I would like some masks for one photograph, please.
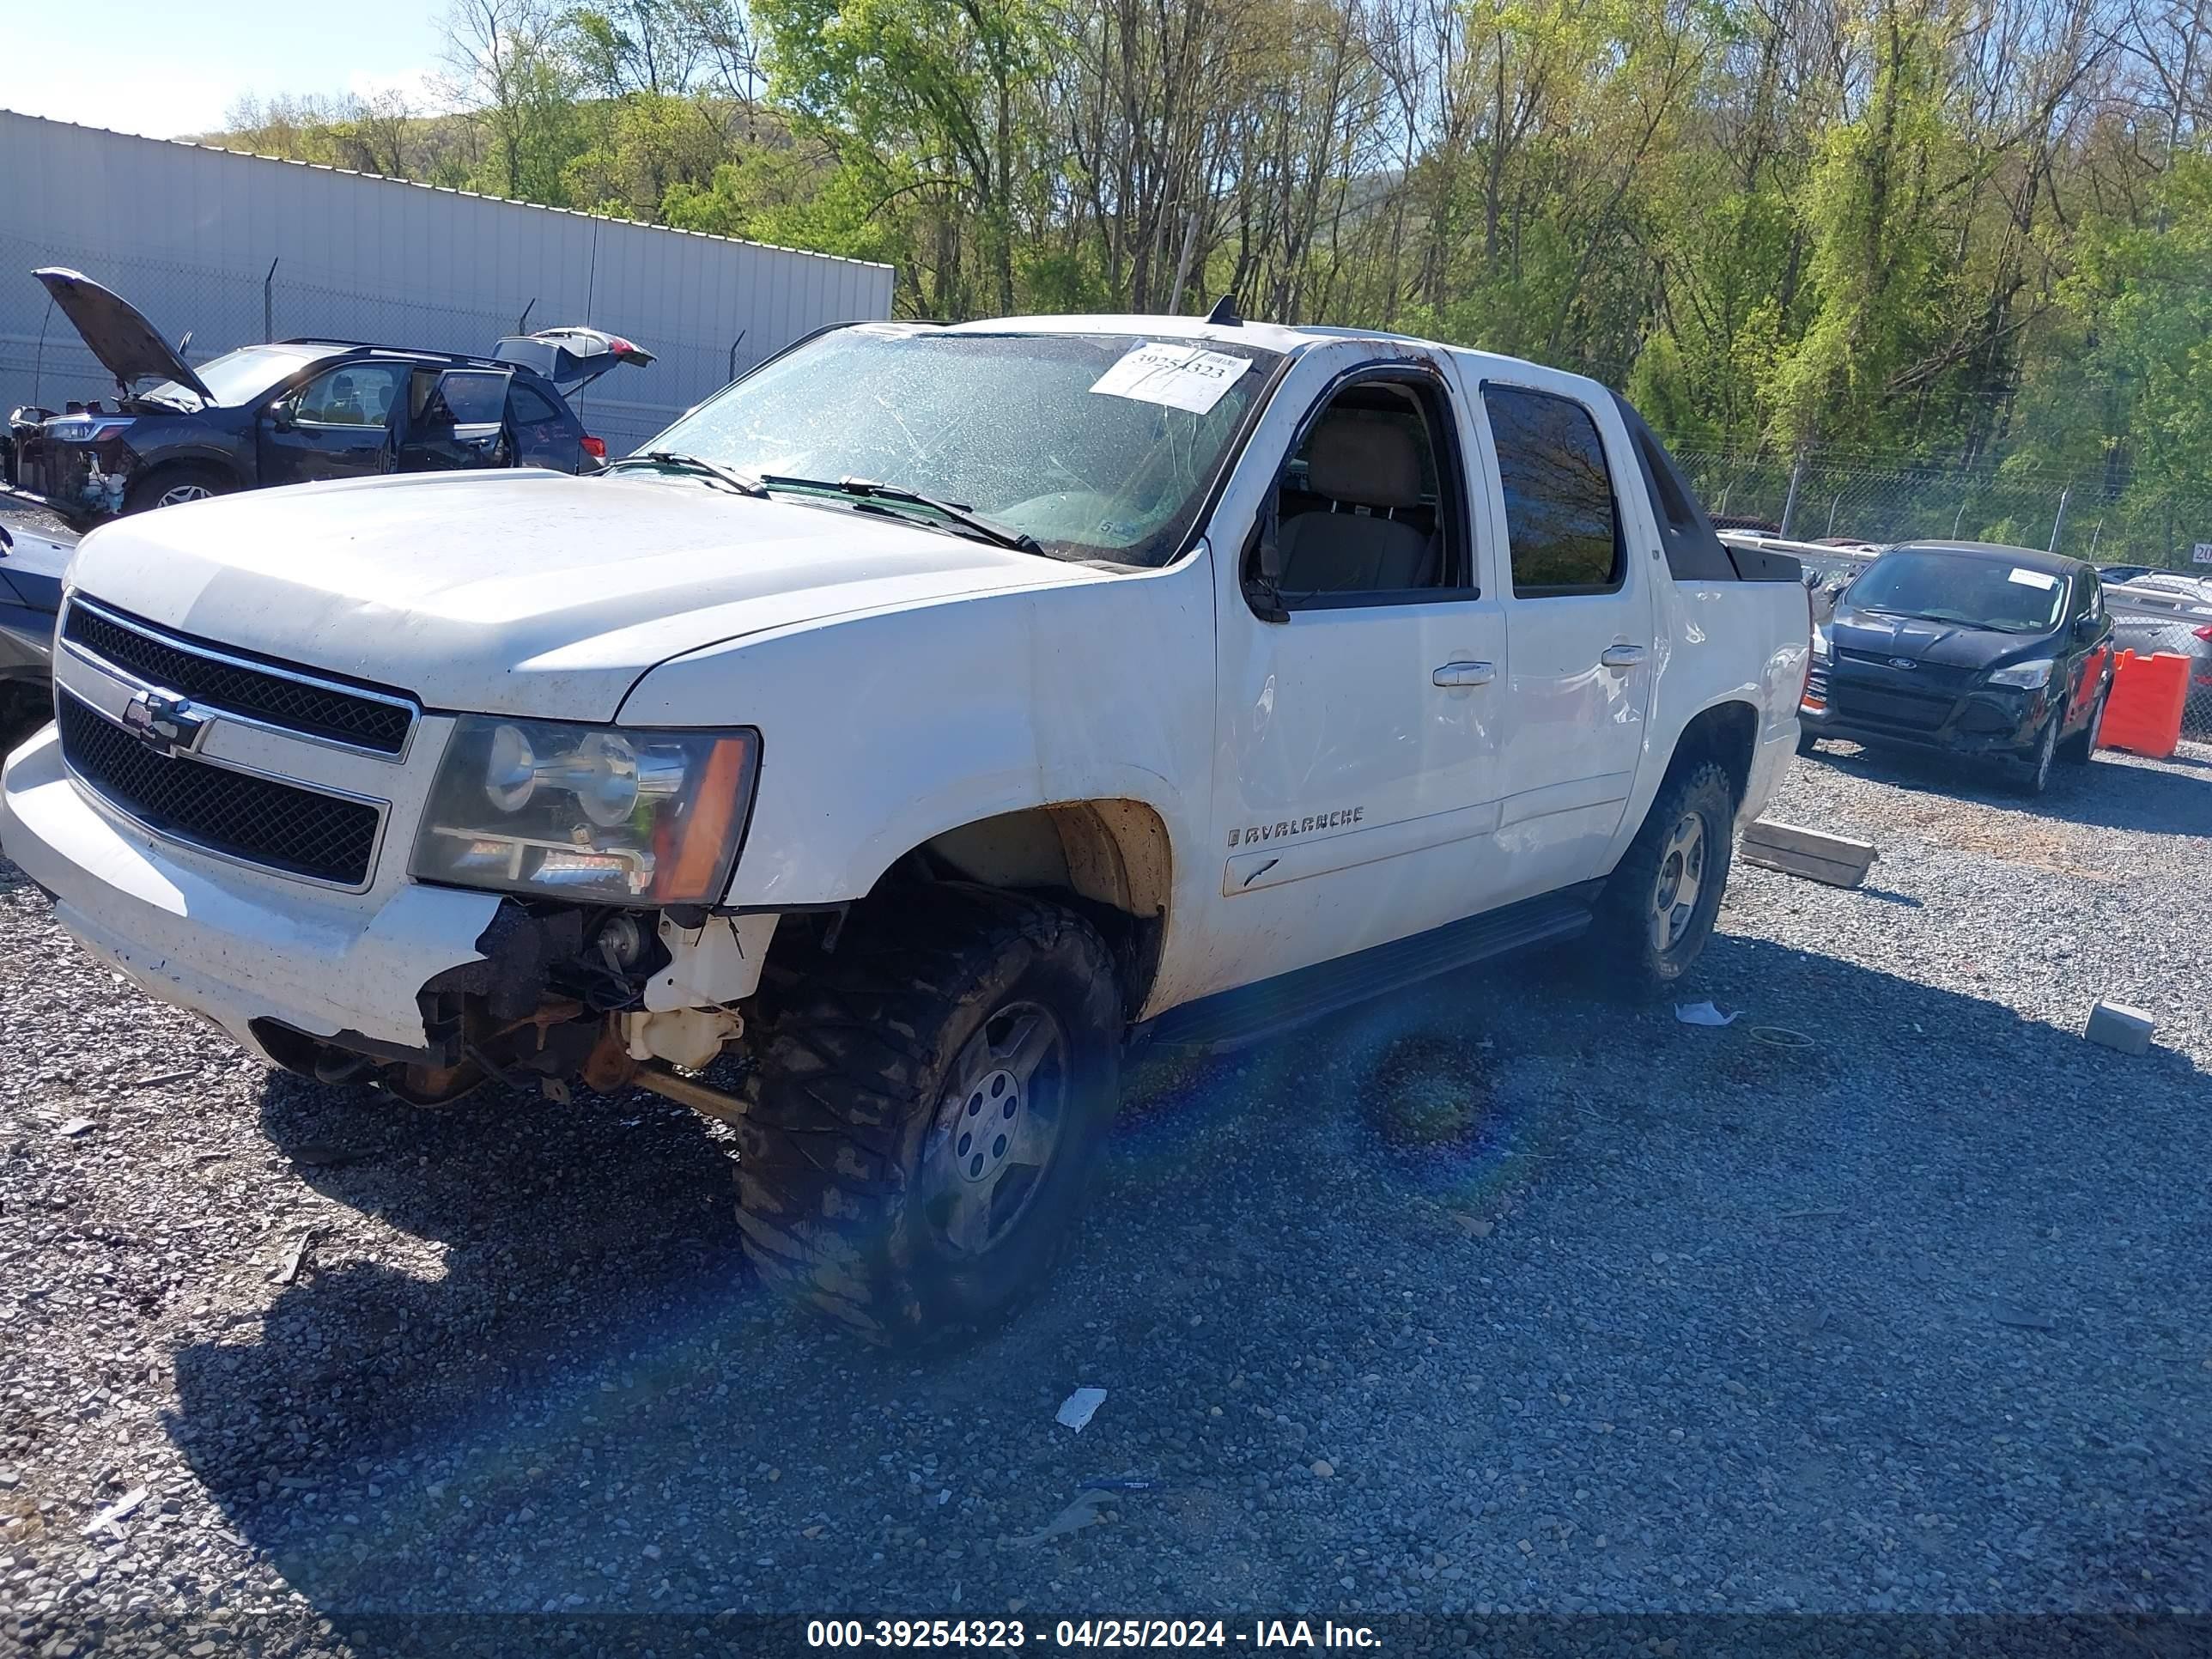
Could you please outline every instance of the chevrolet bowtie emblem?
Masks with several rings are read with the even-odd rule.
[[[209,719],[193,710],[188,700],[159,692],[143,690],[135,694],[121,712],[122,724],[148,747],[162,755],[194,748]]]

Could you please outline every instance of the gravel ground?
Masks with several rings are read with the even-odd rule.
[[[1794,769],[1774,815],[1876,840],[1872,884],[1850,894],[1741,866],[1692,994],[1746,1012],[1721,1030],[1594,1000],[1559,970],[1476,975],[1231,1059],[1144,1068],[1073,1267],[1018,1325],[988,1345],[925,1366],[884,1358],[765,1302],[740,1266],[724,1145],[702,1122],[645,1096],[557,1107],[505,1096],[430,1113],[268,1074],[190,1020],[148,1003],[74,950],[10,866],[0,877],[0,1641],[52,1656],[139,1637],[200,1656],[252,1635],[270,1653],[365,1648],[390,1620],[458,1612],[1091,1613],[2162,1610],[2212,1605],[2212,750],[2154,763],[2104,757],[2033,807],[1980,781],[1836,747]],[[2159,1016],[2154,1054],[2123,1059],[2078,1035],[2100,994]],[[1093,1476],[1158,1480],[1066,1516],[1093,1523],[1038,1540]],[[1053,1414],[1084,1383],[1109,1394],[1079,1437]],[[1758,1041],[1754,1025],[1808,1033],[1802,1050]]]

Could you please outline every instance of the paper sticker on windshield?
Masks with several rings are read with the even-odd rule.
[[[1247,360],[1191,346],[1148,343],[1132,349],[1090,387],[1091,392],[1147,402],[1201,415],[1209,411],[1249,366]]]
[[[2012,582],[2045,591],[2054,589],[2058,585],[2057,577],[2049,574],[2022,568],[2012,568],[2008,579]]]

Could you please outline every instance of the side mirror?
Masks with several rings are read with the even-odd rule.
[[[270,406],[270,416],[272,428],[278,432],[286,432],[295,429],[297,424],[297,404],[292,398],[287,398],[279,400]]]
[[[2076,617],[2073,626],[2074,637],[2078,641],[2093,641],[2100,635],[2104,623],[2103,617],[2092,614]]]
[[[1245,596],[1255,616],[1263,622],[1287,624],[1291,617],[1280,598],[1279,586],[1284,567],[1280,549],[1276,537],[1277,518],[1272,503],[1255,526],[1243,558]]]

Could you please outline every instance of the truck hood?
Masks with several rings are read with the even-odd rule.
[[[610,721],[640,676],[662,660],[714,644],[860,611],[1105,579],[1103,573],[846,508],[741,497],[695,481],[637,476],[580,477],[535,470],[384,477],[240,494],[123,519],[87,535],[70,570],[73,585],[117,608],[210,642],[412,691],[428,708]]]

